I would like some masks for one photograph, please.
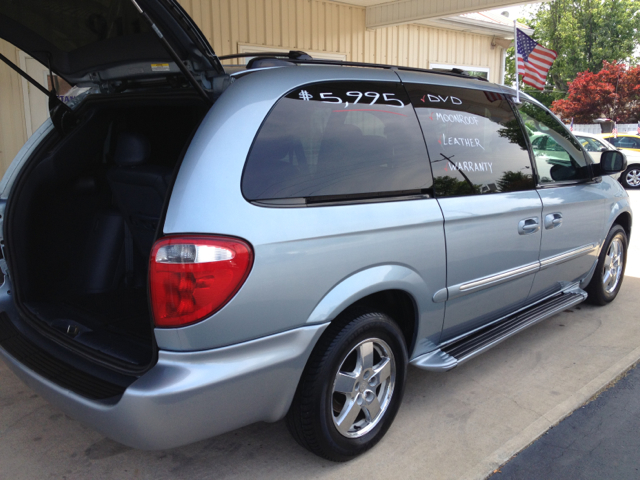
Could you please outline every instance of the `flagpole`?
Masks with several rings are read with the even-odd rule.
[[[517,30],[517,24],[515,18],[513,22],[514,24],[514,32],[515,62],[515,70],[516,76],[515,74],[516,86],[516,103],[520,103],[519,92],[519,80],[518,57],[518,53]]]

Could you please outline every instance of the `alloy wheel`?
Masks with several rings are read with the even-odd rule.
[[[334,424],[340,434],[348,438],[359,438],[371,431],[382,419],[388,407],[393,394],[396,380],[396,365],[393,353],[388,344],[381,339],[371,338],[361,342],[352,349],[342,362],[335,377],[331,399]]]
[[[633,170],[628,170],[625,175],[625,180],[628,185],[632,187],[636,187],[640,186],[640,169],[631,169]]]
[[[610,295],[617,287],[621,277],[624,257],[624,251],[622,243],[620,239],[616,237],[612,240],[606,255],[604,263],[603,279],[602,280],[605,292]]]

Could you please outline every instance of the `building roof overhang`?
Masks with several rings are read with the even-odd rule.
[[[366,7],[366,25],[368,29],[373,29],[405,24],[422,24],[426,21],[445,19],[449,20],[454,17],[466,14],[502,8],[551,1],[549,0],[452,0],[448,1],[436,0],[399,0],[383,2],[379,0],[340,0],[344,3]],[[476,31],[485,27],[484,34],[493,34],[488,30],[493,30],[494,34],[499,31],[505,31],[497,24],[492,26],[491,22],[487,22],[491,25],[476,24]],[[473,24],[469,23],[469,27]]]

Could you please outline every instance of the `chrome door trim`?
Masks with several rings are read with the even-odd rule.
[[[432,297],[433,303],[440,303],[469,294],[537,272],[541,270],[579,257],[590,253],[594,250],[598,248],[598,244],[588,244],[562,253],[551,257],[515,268],[477,279],[438,290]]]
[[[540,261],[540,269],[544,269],[554,265],[562,263],[579,257],[590,253],[597,248],[597,244],[587,244],[589,245],[584,245],[575,249],[564,252],[560,254],[548,257]]]
[[[437,303],[456,298],[472,293],[534,273],[540,270],[540,263],[538,261],[515,268],[507,270],[471,281],[451,286],[440,290],[435,293],[432,300]]]
[[[514,269],[512,269],[476,280],[462,284],[459,287],[460,291],[475,290],[479,289],[498,283],[538,271],[540,267],[538,262],[534,262]]]

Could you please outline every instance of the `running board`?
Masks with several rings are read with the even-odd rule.
[[[436,371],[447,371],[484,352],[503,341],[521,331],[553,315],[582,302],[587,298],[587,293],[578,288],[574,288],[569,291],[559,294],[508,317],[498,322],[478,330],[472,334],[429,353],[418,357],[411,361],[412,365],[425,370]]]

